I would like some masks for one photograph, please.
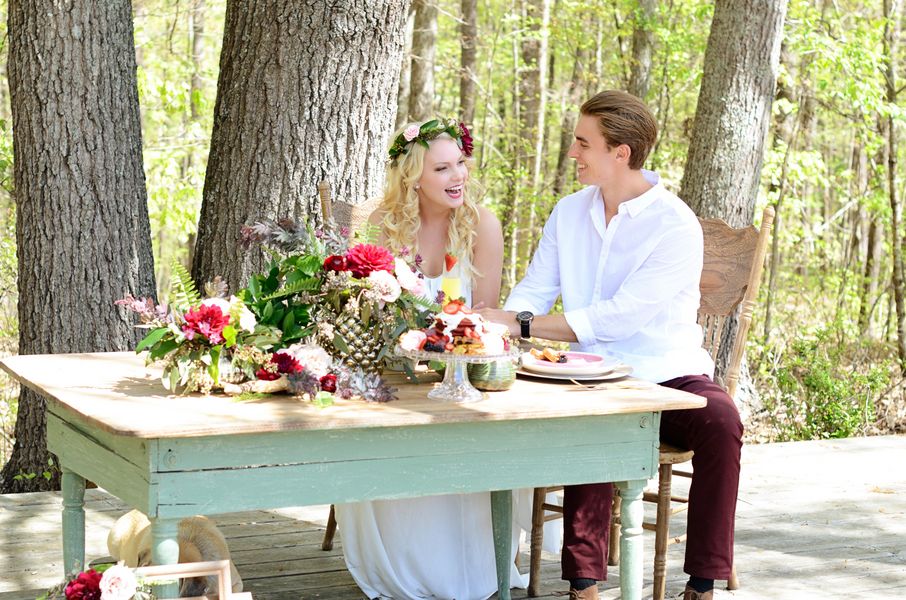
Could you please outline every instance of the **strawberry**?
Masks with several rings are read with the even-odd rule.
[[[444,348],[448,351],[453,351],[454,347],[455,346],[451,343],[447,343]]]
[[[455,266],[457,262],[456,258],[449,254],[445,254],[444,261],[445,259],[445,268],[447,272],[451,271]]]
[[[458,300],[452,300],[443,307],[443,312],[451,315],[456,314],[460,311],[463,306],[462,302]]]

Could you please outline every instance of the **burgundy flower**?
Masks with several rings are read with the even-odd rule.
[[[66,600],[100,600],[101,596],[100,581],[103,575],[93,569],[81,573],[73,580],[68,583],[64,591]]]
[[[195,334],[200,334],[207,338],[212,344],[221,344],[224,340],[222,333],[223,329],[229,322],[229,315],[224,315],[220,307],[212,304],[213,305],[202,305],[195,309],[191,309],[184,315],[185,323],[182,328],[188,340],[192,340]]]
[[[323,269],[326,271],[343,271],[347,269],[347,262],[345,257],[337,255],[331,255],[326,258],[323,264]]]
[[[278,374],[289,374],[301,372],[304,368],[294,356],[286,352],[278,352],[271,355],[271,362],[277,365]]]
[[[473,140],[471,136],[470,132],[464,123],[460,122],[459,126],[461,134],[462,150],[466,157],[472,157],[473,147]]]
[[[256,378],[259,380],[272,381],[277,379],[281,376],[280,373],[270,371],[262,367],[256,371]]]
[[[328,373],[320,378],[319,382],[322,391],[332,393],[336,392],[337,388],[337,378],[335,374]]]
[[[395,267],[395,261],[393,256],[385,247],[367,244],[358,244],[348,250],[345,257],[348,268],[356,278],[366,278],[374,271],[382,270],[393,274]]]

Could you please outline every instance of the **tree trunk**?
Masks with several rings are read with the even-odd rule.
[[[460,117],[469,127],[473,126],[475,107],[476,85],[477,75],[476,71],[477,61],[477,0],[461,0],[461,22],[460,26],[461,44],[460,100]]]
[[[335,197],[356,204],[381,193],[388,136],[392,129],[408,2],[404,0],[385,0],[344,4],[342,11],[319,0],[286,3],[276,0],[253,2],[230,0],[227,8],[211,146],[205,181],[193,273],[197,283],[222,275],[233,290],[246,284],[249,275],[263,267],[266,257],[260,249],[243,250],[237,242],[241,225],[263,218],[319,218],[317,183],[326,179]]]
[[[773,96],[787,0],[764,0],[740,3],[730,0],[717,0],[704,59],[703,76],[680,195],[700,217],[720,217],[735,227],[748,225],[752,222],[763,157],[763,150]]]
[[[627,91],[632,94],[644,100],[649,92],[651,78],[652,56],[654,41],[654,26],[657,13],[657,0],[639,0],[635,13],[635,23],[632,40],[632,58],[629,84]]]
[[[888,195],[891,208],[891,236],[892,284],[895,303],[896,337],[898,355],[902,370],[906,375],[906,296],[903,257],[903,238],[900,231],[903,215],[903,208],[897,193],[897,141],[895,116],[892,112],[888,117],[887,130],[887,171]],[[884,14],[886,21],[884,32],[884,49],[887,63],[885,72],[887,101],[892,108],[897,104],[897,91],[896,70],[897,66],[898,26],[900,15],[900,0],[884,0]]]
[[[572,74],[568,89],[567,101],[562,114],[559,148],[552,192],[555,198],[559,198],[566,188],[572,168],[571,161],[567,155],[574,138],[574,131],[578,116],[578,110],[585,93],[583,82],[590,53],[589,48],[580,43],[576,50]]]
[[[139,338],[131,313],[116,308],[112,302],[127,293],[154,296],[154,280],[142,152],[131,8],[127,0],[97,0],[64,4],[32,0],[11,0],[9,7],[9,70],[15,161],[20,338],[19,353],[24,354],[131,350]],[[51,489],[58,485],[59,470],[48,467],[49,455],[46,450],[44,400],[24,387],[19,400],[15,449],[0,477],[0,493]],[[37,473],[30,481],[15,475]]]
[[[200,116],[198,106],[203,89],[203,82],[201,74],[203,66],[205,45],[203,37],[204,33],[205,0],[193,0],[189,14],[189,39],[190,59],[192,66],[192,73],[190,81],[190,113],[187,128],[187,136],[196,130],[191,126],[197,122]],[[196,237],[195,233],[189,235],[186,247],[188,251],[184,266],[190,271],[193,260]],[[184,169],[184,174],[188,173],[194,164],[195,160],[195,151],[190,147],[185,156]],[[193,145],[198,140],[192,139]]]
[[[550,16],[550,0],[526,0],[521,51],[522,62],[520,76],[520,123],[521,139],[518,143],[519,162],[526,171],[528,178],[525,188],[532,201],[522,204],[516,215],[518,228],[520,232],[517,245],[517,268],[520,272],[531,258],[537,235],[535,230],[537,199],[540,191],[547,90],[548,32]]]
[[[414,23],[414,11],[412,6],[410,6],[406,22],[403,54],[401,58],[401,68],[398,85],[397,110],[395,121],[394,131],[399,129],[409,122],[409,102],[411,82],[412,50],[412,46]]]
[[[409,101],[409,119],[417,121],[423,121],[433,116],[434,82],[434,62],[437,31],[437,11],[436,0],[414,0],[415,14],[412,47],[411,78]]]

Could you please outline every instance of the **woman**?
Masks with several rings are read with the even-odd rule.
[[[501,281],[503,242],[500,223],[490,211],[478,205],[470,193],[469,162],[472,142],[466,127],[451,120],[435,120],[420,124],[411,124],[396,133],[392,146],[383,202],[368,220],[381,230],[381,243],[398,252],[406,248],[414,254],[432,299],[451,279],[460,278],[459,294],[470,304],[497,307]],[[488,492],[336,505],[336,516],[341,531],[346,562],[353,577],[369,598],[430,598],[464,600],[484,600],[497,591],[495,563]],[[510,580],[518,584],[522,580],[513,568]],[[514,556],[519,536],[514,534]],[[453,263],[459,274],[448,272]]]

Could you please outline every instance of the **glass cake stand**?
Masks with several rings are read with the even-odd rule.
[[[490,355],[471,355],[457,354],[450,352],[435,352],[416,350],[411,351],[395,348],[395,354],[402,357],[419,360],[429,360],[445,363],[446,367],[443,381],[428,393],[428,398],[443,402],[467,403],[481,400],[487,396],[474,387],[469,380],[467,370],[467,364],[489,363],[501,360],[513,360],[521,356],[521,351],[513,344],[510,350],[502,354]]]

